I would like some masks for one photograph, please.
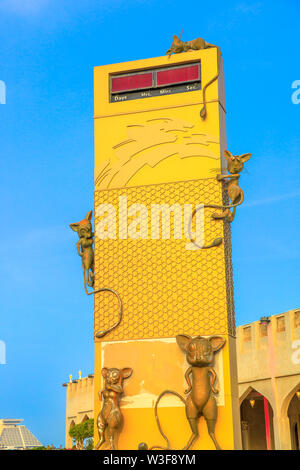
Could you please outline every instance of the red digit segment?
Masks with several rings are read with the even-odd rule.
[[[157,86],[164,86],[169,85],[186,82],[196,81],[200,79],[200,73],[198,64],[188,66],[184,67],[175,67],[167,70],[157,71]]]
[[[111,93],[130,91],[148,88],[152,88],[153,84],[153,72],[143,73],[130,75],[126,75],[118,77],[112,77],[111,82]]]

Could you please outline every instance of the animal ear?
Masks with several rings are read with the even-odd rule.
[[[91,211],[93,210],[89,211],[85,217],[86,220],[90,221],[91,220],[93,211]]]
[[[226,341],[227,340],[220,336],[213,336],[209,338],[210,343],[214,352],[215,352],[221,349],[224,345]]]
[[[78,232],[79,224],[80,223],[73,223],[69,225],[70,227],[73,231]]]
[[[124,379],[128,378],[132,375],[133,371],[133,369],[131,368],[123,368],[121,371],[121,375]]]
[[[252,154],[248,153],[249,154],[244,154],[240,156],[240,159],[243,163],[246,162],[251,158]]]
[[[192,338],[188,335],[177,335],[176,338],[177,343],[180,348],[186,353],[187,347]]]
[[[106,378],[108,372],[108,368],[104,367],[103,369],[102,367],[101,373],[104,378]]]
[[[227,161],[231,159],[232,155],[232,153],[230,151],[226,150],[224,151],[224,155]]]

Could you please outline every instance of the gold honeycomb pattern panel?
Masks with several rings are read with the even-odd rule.
[[[234,334],[234,313],[231,256],[230,225],[226,222],[212,219],[211,214],[215,209],[206,208],[205,213],[205,244],[218,237],[226,237],[221,246],[203,250],[186,250],[186,239],[124,239],[99,239],[96,234],[99,217],[95,216],[95,288],[108,287],[118,292],[123,302],[123,319],[118,327],[103,338],[104,341],[143,339],[174,336],[181,333],[193,335]],[[151,204],[194,204],[214,204],[221,205],[225,198],[222,186],[214,177],[206,179],[117,189],[99,190],[95,192],[95,215],[99,204],[111,204],[118,209],[120,196],[126,196],[128,206],[138,203],[146,206],[150,215]],[[107,291],[95,295],[95,331],[107,329],[118,320],[118,302],[115,296]],[[171,218],[171,235],[175,223]]]

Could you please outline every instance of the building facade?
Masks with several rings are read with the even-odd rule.
[[[239,392],[240,403],[243,447],[245,449],[299,449],[300,421],[300,310],[292,310],[282,314],[266,317],[258,321],[237,328],[237,348]]]
[[[20,424],[24,421],[21,419],[0,419],[0,450],[21,450],[30,449],[43,446],[41,443],[24,424]]]
[[[299,440],[300,432],[300,310],[292,310],[282,314],[266,317],[252,323],[237,327],[237,352],[239,396],[241,423],[242,444],[244,450],[265,450],[269,449],[286,450],[290,449],[300,450]],[[73,444],[69,434],[70,427],[93,417],[94,381],[93,374],[87,377],[72,380],[64,385],[67,389],[66,426],[66,447],[70,448]]]
[[[91,374],[86,377],[82,378],[80,373],[79,378],[73,380],[70,375],[70,382],[62,384],[66,389],[66,423],[65,446],[68,449],[72,448],[73,443],[69,433],[70,428],[75,425],[79,424],[93,417],[94,409],[94,374]]]

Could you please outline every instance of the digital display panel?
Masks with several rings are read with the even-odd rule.
[[[201,90],[201,81],[200,62],[196,62],[186,65],[179,65],[168,67],[163,67],[145,71],[112,76],[110,78],[110,101],[113,102],[127,101],[127,100],[143,98],[190,91]]]

